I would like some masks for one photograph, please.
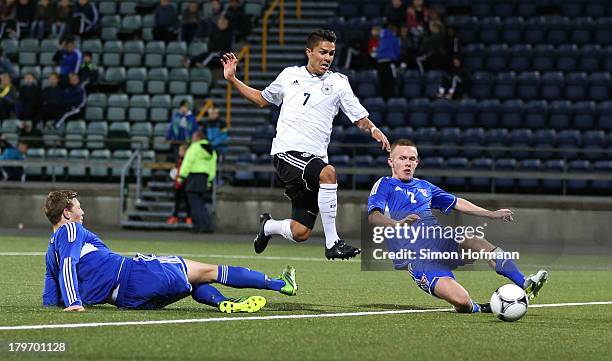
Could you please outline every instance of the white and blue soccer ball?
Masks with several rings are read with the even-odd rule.
[[[527,313],[528,307],[528,297],[523,289],[514,284],[507,284],[500,287],[492,294],[490,301],[490,305],[493,313],[500,319],[507,322],[513,322],[519,320]]]

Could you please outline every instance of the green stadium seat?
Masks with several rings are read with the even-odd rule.
[[[22,52],[31,52],[35,53],[39,51],[39,45],[40,47],[39,40],[37,39],[31,39],[25,38],[27,39],[22,39],[19,44],[19,51]]]
[[[44,175],[44,168],[42,165],[38,166],[30,165],[25,167],[25,171],[27,178],[32,176],[36,177],[40,177]],[[30,160],[44,160],[45,156],[45,150],[42,148],[30,148],[27,152],[27,158]]]
[[[89,123],[87,130],[87,148],[92,149],[103,149],[105,146],[105,139],[107,135],[108,131],[108,124],[104,121],[97,121]]]
[[[112,68],[107,68],[105,72],[104,73],[104,81],[108,83],[122,83],[124,82],[126,77],[126,73],[125,68],[121,67],[110,67]]]
[[[128,69],[127,74],[127,79],[130,80],[141,80],[143,81],[147,79],[147,77],[146,68],[142,67],[135,67],[137,68],[132,68]]]
[[[42,78],[44,79],[48,78],[48,76],[52,73],[56,71],[55,66],[44,66],[42,70]]]
[[[145,46],[144,47],[144,42],[140,40],[132,40],[124,42],[124,53],[130,53],[143,54]]]
[[[159,67],[163,66],[163,55],[161,54],[146,54],[145,57],[145,66],[150,67]]]
[[[148,75],[148,80],[159,80],[164,81],[168,80],[168,70],[165,68],[161,68],[157,67],[159,68],[153,68],[149,70]]]
[[[19,55],[19,64],[23,66],[26,65],[37,65],[38,62],[37,57],[37,53],[31,52],[20,52]]]
[[[173,41],[168,44],[165,54],[175,54],[179,55],[184,56],[187,54],[187,46],[185,42],[175,41]]]
[[[121,21],[121,17],[122,16],[114,14],[116,15],[110,15],[102,16],[100,23],[103,28],[113,28],[117,29],[120,27]]]
[[[121,59],[121,55],[118,53],[107,53],[105,52],[102,56],[102,62],[105,67],[116,67],[122,65]]]
[[[69,177],[85,177],[87,174],[85,165],[79,164],[79,161],[87,160],[89,157],[89,150],[85,149],[73,149],[69,151],[68,159],[72,162],[68,167],[68,171],[67,173]]]
[[[162,94],[166,93],[165,85],[165,81],[157,80],[149,80],[147,83],[147,92],[150,94]]]
[[[138,107],[149,108],[151,103],[151,101],[149,95],[135,95],[130,98],[130,107]]]
[[[204,96],[208,94],[209,92],[209,83],[202,81],[192,81],[191,83],[190,81],[189,93],[195,96]]]
[[[83,41],[82,49],[80,49],[84,52],[88,51],[92,53],[102,53],[103,49],[103,47],[102,42],[98,39],[88,39]]]
[[[153,31],[152,31],[153,29],[149,27],[145,27],[144,29],[143,27],[141,34],[141,38],[145,41],[150,41],[154,40]]]
[[[142,64],[142,58],[143,58],[141,54],[133,53],[123,54],[123,65],[127,67],[140,67]]]
[[[107,108],[107,119],[111,122],[122,122],[126,120],[126,108],[122,107],[111,107]],[[112,129],[112,124],[111,127]]]
[[[166,108],[151,108],[150,115],[150,121],[157,123],[167,123],[169,120],[168,109]]]
[[[144,15],[142,19],[142,27],[145,28],[150,28],[154,27],[155,22],[154,15],[150,14],[146,15]]]
[[[123,51],[123,42],[119,40],[113,40],[111,41],[106,41],[104,44],[103,49],[104,53],[122,53]]]
[[[129,143],[130,135],[130,126],[128,122],[117,122],[111,123],[107,137],[107,142],[106,147],[111,150],[124,149],[130,149],[130,141]]]
[[[189,47],[188,51],[188,55],[191,57],[198,55],[205,52],[208,52],[208,47],[207,43],[203,42],[192,42]]]
[[[52,52],[41,52],[39,58],[39,64],[45,66],[54,66],[55,64],[54,60],[53,59],[54,53]]]
[[[111,154],[110,150],[106,149],[96,149],[91,152],[90,156],[90,160],[95,161],[103,161],[108,162],[111,158]],[[96,165],[90,167],[90,175],[93,177],[97,177],[104,178],[108,177],[108,167],[104,165]]]
[[[129,97],[125,94],[111,94],[108,98],[107,103],[109,107],[116,107],[127,108],[129,105]]]
[[[161,41],[150,41],[146,44],[145,49],[145,53],[148,54],[161,54],[161,55],[165,54],[165,43]]]
[[[173,80],[188,81],[189,79],[189,74],[187,69],[181,68],[174,68],[176,69],[171,69],[171,70],[168,77],[169,80]]]
[[[212,82],[212,72],[207,68],[192,68],[190,71],[190,80],[195,81],[202,81],[206,82],[209,84],[213,83]]]
[[[126,80],[125,91],[129,94],[140,94],[144,93],[144,81],[140,80],[128,80],[127,82]]]
[[[138,4],[137,2],[131,1],[121,1],[120,5],[119,12],[120,13],[124,15],[131,15],[136,14],[136,8]]]
[[[6,119],[2,121],[2,133],[17,133],[20,121],[17,119]]]
[[[64,148],[52,148],[48,150],[46,160],[47,161],[51,162],[55,160],[59,161],[63,161],[67,160],[68,151]],[[59,177],[61,178],[65,176],[65,167],[62,165],[46,165],[46,175],[51,176]]]
[[[19,43],[17,40],[13,39],[3,39],[0,43],[0,45],[4,51],[5,54],[10,55],[17,54],[19,51]]]
[[[142,158],[143,162],[147,163],[148,162],[155,162],[155,151],[153,150],[145,150],[143,151],[142,152]],[[142,170],[142,176],[148,178],[152,177],[152,169],[150,168],[143,167]]]
[[[107,105],[107,95],[104,93],[93,93],[88,95],[87,100],[87,104],[88,106],[97,107],[106,107]]]
[[[244,6],[244,11],[245,15],[252,17],[257,17],[261,16],[262,12],[262,4],[260,3],[247,2]]]
[[[153,132],[152,127],[150,123],[137,123],[133,125],[131,132],[131,139],[132,149],[150,149],[150,138]]]
[[[125,162],[130,158],[132,154],[132,150],[115,150],[112,154],[112,160],[115,161]],[[111,175],[114,177],[120,177],[123,166],[118,164],[111,167]]]
[[[158,123],[154,125],[153,136],[158,137],[165,137],[167,133],[168,128],[168,124]]]
[[[170,81],[169,84],[169,93],[174,95],[177,94],[185,94],[187,91],[187,82],[183,81]]]
[[[163,108],[171,108],[172,106],[172,101],[170,96],[168,95],[156,95],[152,97],[151,101],[151,105],[152,107]]]
[[[176,54],[170,54],[166,55],[166,67],[173,68],[183,68],[184,66],[184,56]]]
[[[128,119],[132,122],[147,122],[148,120],[147,108],[141,107],[130,107],[128,113]]]
[[[86,131],[86,122],[83,120],[72,120],[74,121],[69,121],[66,123],[65,134],[77,134],[84,135]]]
[[[66,134],[65,136],[65,140],[64,144],[67,149],[83,148],[84,144],[84,135],[80,134]]]
[[[56,52],[59,46],[59,43],[57,39],[43,39],[40,44],[40,47],[39,51],[44,52]]]
[[[104,108],[102,107],[97,107],[87,106],[85,112],[85,118],[89,121],[96,121],[103,120],[104,118]]]
[[[141,28],[142,26],[142,20],[140,15],[129,15],[123,17],[121,27],[121,32],[128,33],[132,33]]]
[[[101,39],[104,40],[112,40],[117,39],[118,29],[115,27],[104,27],[101,32]]]
[[[116,4],[116,2],[112,1],[101,1],[98,5],[99,13],[104,16],[109,15],[113,15],[117,13]]]

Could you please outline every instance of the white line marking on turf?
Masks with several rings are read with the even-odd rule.
[[[397,310],[356,312],[315,314],[280,315],[272,316],[238,317],[221,317],[197,319],[154,320],[150,321],[101,322],[93,323],[60,324],[46,325],[1,326],[0,331],[26,330],[43,329],[78,328],[85,328],[109,326],[155,325],[218,322],[248,321],[263,320],[296,319],[332,318],[337,317],[352,317],[376,315],[408,314],[421,313],[444,312],[451,312],[454,310],[446,307],[439,309],[409,310]],[[599,302],[567,303],[545,304],[539,304],[528,306],[532,308],[557,307],[597,305],[612,305],[612,301],[603,301]]]

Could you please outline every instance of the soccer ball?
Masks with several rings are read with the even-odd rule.
[[[507,284],[502,286],[495,291],[491,297],[490,301],[490,305],[493,313],[500,319],[507,322],[511,322],[519,320],[527,313],[528,305],[528,297],[523,289],[513,284]]]

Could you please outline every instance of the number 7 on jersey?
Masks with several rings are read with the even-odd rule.
[[[305,106],[311,95],[310,93],[304,93],[305,98],[306,97],[303,104]]]

